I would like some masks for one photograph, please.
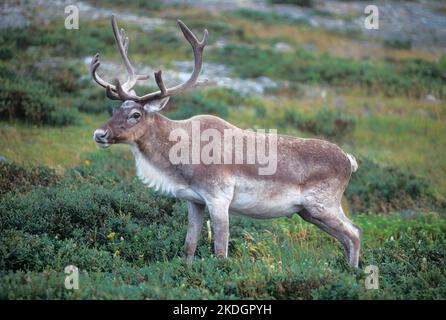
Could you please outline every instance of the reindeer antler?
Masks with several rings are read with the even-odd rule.
[[[125,101],[130,100],[146,103],[152,100],[159,99],[177,94],[182,92],[197,85],[197,80],[202,68],[202,57],[204,48],[207,43],[208,32],[205,28],[202,41],[199,41],[196,37],[190,30],[181,20],[177,20],[179,26],[185,38],[191,45],[194,55],[194,69],[189,79],[185,82],[171,88],[166,88],[162,79],[162,71],[160,70],[154,73],[156,82],[160,90],[142,96],[138,96],[131,90],[135,85],[138,80],[145,80],[149,76],[136,75],[127,55],[129,41],[123,28],[119,31],[115,17],[113,15],[111,18],[112,27],[116,42],[119,51],[128,75],[126,82],[122,84],[117,80],[115,80],[115,85],[107,82],[100,77],[96,72],[100,64],[99,53],[96,54],[91,61],[90,68],[93,79],[100,85],[106,89],[107,96],[112,99]]]
[[[128,50],[129,40],[125,33],[124,29],[119,30],[116,20],[115,16],[112,15],[111,20],[112,28],[117,46],[126,69],[128,75],[127,80],[123,85],[126,90],[130,90],[136,83],[137,80],[144,80],[149,78],[150,76],[136,75],[134,69],[131,64],[128,58],[127,54]],[[93,79],[100,85],[106,89],[106,93],[108,97],[112,99],[121,100],[118,94],[118,91],[116,86],[102,79],[96,72],[100,65],[100,56],[98,52],[93,58],[90,65],[90,69]]]

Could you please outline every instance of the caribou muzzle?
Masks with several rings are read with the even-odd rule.
[[[112,141],[110,141],[110,130],[108,129],[104,129],[100,128],[100,129],[95,130],[93,137],[94,140],[98,146],[102,148],[106,148],[110,146],[112,143]]]

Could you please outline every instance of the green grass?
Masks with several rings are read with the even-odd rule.
[[[78,164],[82,153],[97,149],[92,138],[94,130],[100,126],[106,119],[108,115],[104,114],[97,116],[84,115],[79,125],[63,127],[52,127],[48,126],[40,127],[19,123],[11,124],[4,121],[0,122],[0,135],[3,137],[0,140],[0,154],[10,160],[21,163],[30,164],[40,163],[63,169],[61,168]]]
[[[446,163],[443,156],[445,149],[446,143],[445,139],[446,135],[445,122],[441,119],[438,120],[423,116],[406,116],[402,117],[397,115],[377,116],[373,116],[360,117],[355,133],[352,139],[355,143],[355,149],[357,153],[366,157],[382,162],[400,166],[404,170],[410,170],[415,172],[432,180],[435,186],[439,188],[438,192],[444,195],[446,191]]]

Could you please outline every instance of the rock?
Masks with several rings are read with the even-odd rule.
[[[427,96],[426,94],[425,101],[432,102],[436,102],[438,101],[436,97],[434,95],[430,94],[428,94]]]
[[[29,25],[30,22],[26,15],[24,8],[12,5],[13,4],[4,3],[0,8],[0,29],[11,28],[23,28]]]
[[[283,42],[279,42],[274,45],[274,50],[280,52],[285,52],[292,51],[293,49],[293,48],[290,44]]]

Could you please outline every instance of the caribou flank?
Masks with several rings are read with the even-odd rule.
[[[191,134],[192,121],[199,121],[202,129],[213,128],[223,135],[226,129],[246,138],[255,133],[236,127],[220,118],[208,115],[199,115],[187,120],[173,121],[158,113],[166,106],[170,97],[198,85],[198,79],[202,66],[203,51],[207,41],[208,33],[206,29],[200,42],[180,19],[178,24],[184,36],[192,48],[195,62],[193,71],[188,81],[168,89],[163,82],[161,71],[154,73],[158,91],[139,96],[132,90],[138,80],[146,80],[147,76],[137,74],[127,56],[129,40],[124,31],[118,29],[116,19],[112,16],[111,21],[116,43],[127,72],[127,80],[122,84],[116,79],[113,84],[105,81],[97,73],[100,63],[99,54],[95,55],[91,63],[91,73],[94,80],[104,88],[109,98],[124,101],[114,112],[113,116],[100,128],[94,132],[94,139],[101,148],[117,143],[125,143],[130,145],[135,157],[137,174],[141,180],[150,186],[188,202],[188,227],[185,244],[187,261],[192,261],[203,223],[205,205],[209,211],[215,236],[214,243],[216,256],[227,257],[229,230],[229,212],[260,218],[287,216],[297,213],[305,220],[316,225],[340,241],[346,251],[349,263],[354,267],[358,266],[360,243],[360,229],[347,218],[341,207],[341,198],[351,175],[358,168],[355,159],[335,145],[319,139],[306,139],[282,135],[277,136],[277,168],[274,174],[259,176],[257,164],[193,164],[185,163],[173,164],[169,159],[169,151],[176,142],[168,138],[173,130],[180,129]]]

